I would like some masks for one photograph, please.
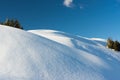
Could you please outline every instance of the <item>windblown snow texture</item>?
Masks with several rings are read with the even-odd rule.
[[[63,32],[52,30],[37,30],[25,31],[6,26],[4,26],[0,25],[0,80],[120,80],[120,53],[106,48],[106,44],[105,40],[101,39],[93,38],[92,39],[78,36],[71,35]]]

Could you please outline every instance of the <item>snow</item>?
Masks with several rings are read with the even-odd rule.
[[[102,42],[106,42],[106,40],[105,39],[97,38],[91,38],[91,40],[102,41]]]
[[[102,39],[94,39],[77,36],[58,31],[52,30],[35,30],[25,31],[6,26],[4,26],[0,25],[0,80],[120,80],[120,53],[106,48],[106,41]]]
[[[54,30],[31,30],[27,32],[32,32],[33,33],[44,37],[59,43],[63,44],[67,46],[68,45],[69,46],[73,46],[71,43],[71,39],[70,41],[71,38],[65,36],[65,35],[59,34],[59,32]],[[60,32],[63,33],[64,34],[64,32]],[[39,33],[40,33],[40,34],[39,35]],[[57,34],[54,34],[55,33]],[[59,36],[58,37],[58,35],[59,35]]]

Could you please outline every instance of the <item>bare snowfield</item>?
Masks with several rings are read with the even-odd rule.
[[[17,29],[10,27],[0,25],[0,80],[120,80],[120,52],[116,52],[107,48],[106,47],[106,40],[98,38],[87,38],[79,36],[71,35],[63,32],[52,30],[35,30],[25,31]]]

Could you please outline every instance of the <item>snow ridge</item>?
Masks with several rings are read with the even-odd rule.
[[[25,31],[6,26],[4,26],[0,25],[0,80],[119,80],[120,78],[120,66],[119,68],[120,62],[120,56],[119,52],[116,52],[106,48],[105,45],[106,44],[105,40],[101,39],[95,39],[86,38],[78,36],[71,35],[63,32],[52,30],[35,30]]]

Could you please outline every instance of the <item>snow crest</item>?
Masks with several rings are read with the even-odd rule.
[[[4,26],[0,25],[0,80],[119,80],[120,78],[120,57],[119,52],[115,52],[106,48],[105,45],[106,42],[102,40],[95,39],[95,40],[87,38],[71,35],[63,32],[52,30],[37,30],[25,31],[6,26]]]

